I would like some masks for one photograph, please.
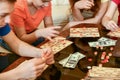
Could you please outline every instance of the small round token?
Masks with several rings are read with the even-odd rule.
[[[108,56],[112,56],[112,53],[108,53]]]
[[[112,47],[110,47],[110,50],[113,51],[115,49]]]
[[[100,49],[103,50],[103,46],[100,46]]]
[[[101,63],[97,66],[102,67],[103,65]]]
[[[99,53],[96,51],[95,50],[94,55],[97,55]]]
[[[99,49],[99,45],[96,45],[96,49]]]
[[[92,60],[92,58],[88,58],[88,61],[91,62]]]
[[[110,57],[111,56],[106,56],[106,59],[109,59]]]
[[[91,69],[92,67],[91,66],[87,66],[87,69]]]

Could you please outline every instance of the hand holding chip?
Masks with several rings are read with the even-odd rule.
[[[52,52],[51,48],[45,48],[43,49],[44,53],[43,55],[42,53],[42,57],[44,57],[46,61],[46,64],[49,65],[54,63],[55,62],[54,59],[54,54]]]

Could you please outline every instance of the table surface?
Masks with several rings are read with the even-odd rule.
[[[89,63],[86,58],[82,60],[81,59],[75,69],[73,69],[63,68],[60,64],[59,66],[58,61],[66,57],[71,53],[73,53],[77,51],[82,52],[73,44],[69,46],[61,51],[57,54],[55,56],[56,63],[55,64],[61,71],[62,73],[61,80],[71,80],[73,77],[73,80],[78,80],[82,78],[86,75],[86,72],[84,72],[85,67],[90,65],[87,64]],[[26,60],[30,59],[32,58],[25,57],[21,57],[19,58],[15,61],[2,72],[4,72],[12,69],[16,67],[21,63]],[[108,31],[100,30],[104,28],[101,27],[101,25],[91,24],[79,24],[81,25],[72,26],[76,28],[77,27],[98,27],[100,32],[101,37],[102,36],[105,36]],[[60,33],[60,36],[67,37],[68,37],[70,32],[69,30],[70,29],[66,30]],[[113,67],[116,67],[114,66],[115,62],[114,64],[114,60],[112,57],[112,60],[108,63],[103,65],[108,67],[110,66]],[[98,59],[97,62],[95,62],[96,58],[96,57],[93,58],[94,64],[91,65],[98,65],[99,61]],[[37,46],[38,47],[39,47],[45,43],[48,41],[46,41],[42,43]],[[74,40],[72,38],[67,38],[72,41]],[[100,50],[96,50],[99,52],[100,52]],[[85,38],[88,39],[90,38]],[[103,49],[104,50],[107,48]],[[95,50],[94,48],[93,51]],[[89,54],[84,54],[87,55]],[[88,63],[85,62],[87,61]],[[97,39],[96,37],[95,39]],[[81,66],[82,64],[82,68]],[[66,78],[65,76],[66,74]]]

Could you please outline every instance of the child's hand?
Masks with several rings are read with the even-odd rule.
[[[40,37],[44,37],[50,40],[51,41],[53,40],[50,38],[57,36],[59,33],[60,32],[56,30],[62,28],[60,26],[56,26],[54,27],[50,27],[42,29],[36,30],[35,35],[39,38]]]
[[[19,78],[23,80],[24,79],[28,79],[35,78],[41,75],[42,73],[45,69],[44,69],[46,65],[45,61],[47,60],[43,59],[41,57],[39,58],[34,58],[30,60],[25,61],[19,65],[19,66],[14,69],[17,73],[18,75],[15,76],[19,76]],[[20,74],[21,75],[19,75],[19,74]]]
[[[113,31],[116,31],[119,27],[118,26],[115,22],[111,20],[112,21],[109,21],[105,24],[106,26],[105,25],[106,29]]]
[[[54,63],[55,62],[54,59],[54,54],[52,52],[51,48],[46,48],[45,47],[44,52],[41,57],[44,57],[46,61],[46,65],[47,63],[49,65]]]

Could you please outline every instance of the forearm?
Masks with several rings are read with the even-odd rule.
[[[48,16],[50,17],[45,17],[44,19],[44,23],[45,27],[49,27],[53,26],[53,21],[52,16]]]
[[[112,21],[114,15],[117,8],[117,6],[114,2],[110,1],[112,2],[110,3],[106,13],[102,20],[102,25],[106,27],[107,29],[107,26],[108,22]]]
[[[74,21],[80,21],[84,20],[84,18],[80,10],[78,9],[74,9],[72,10],[73,14],[73,17]]]
[[[17,35],[21,40],[30,44],[31,44],[37,40],[38,39],[35,34],[36,29],[34,32],[28,34],[26,33],[22,35],[18,36],[20,35]]]
[[[21,74],[19,74],[14,70],[10,70],[10,71],[2,73],[0,73],[0,80],[18,80],[19,79],[19,75]]]
[[[31,46],[28,44],[18,39],[12,31],[10,33],[5,36],[3,36],[3,38],[8,44],[14,52],[21,56],[32,57],[39,57],[41,53],[41,49],[36,48],[32,46]],[[13,43],[13,41],[14,41],[14,42]]]
[[[102,20],[102,25],[105,27],[107,27],[107,23],[112,19],[110,17],[104,16]]]
[[[72,9],[73,17],[75,21],[79,21],[84,20],[84,17],[82,16],[81,9],[78,9],[75,5]]]
[[[33,57],[40,57],[42,53],[43,53],[41,49],[37,48],[34,47],[27,44],[23,42],[20,42],[18,49],[18,52],[20,56]]]

